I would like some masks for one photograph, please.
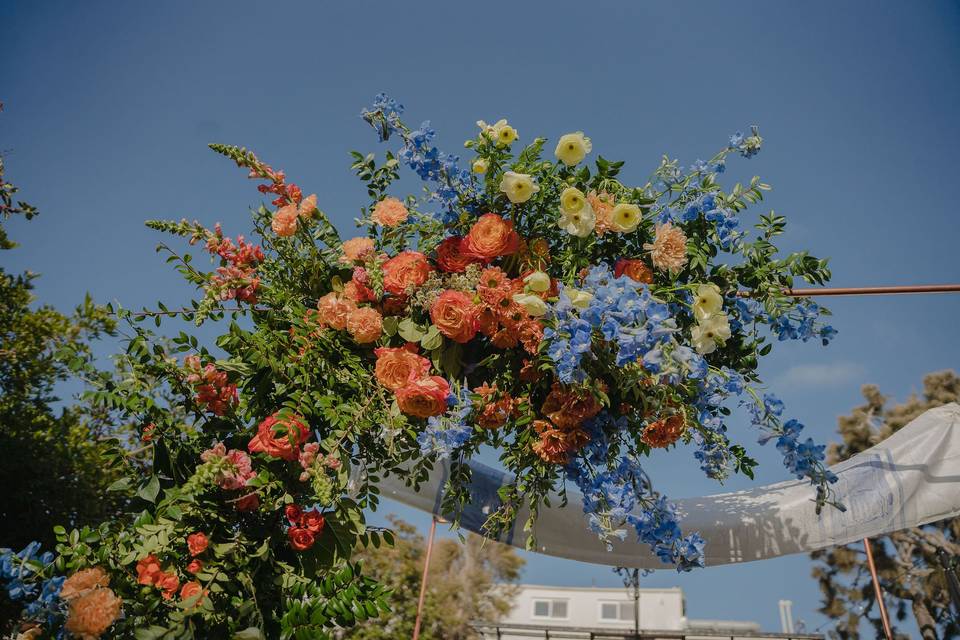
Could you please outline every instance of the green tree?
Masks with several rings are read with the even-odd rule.
[[[906,623],[911,613],[924,639],[960,637],[960,628],[952,618],[950,596],[937,554],[940,548],[955,556],[960,555],[960,519],[952,519],[894,533],[872,541],[878,574],[894,625]],[[928,374],[924,379],[922,395],[911,395],[905,403],[891,405],[876,386],[866,385],[861,389],[866,402],[838,420],[842,442],[832,444],[828,452],[828,462],[834,463],[844,460],[882,441],[928,410],[960,399],[960,378],[952,370]],[[821,613],[837,621],[832,637],[847,639],[859,639],[861,620],[866,619],[874,628],[878,637],[882,637],[882,624],[862,544],[853,544],[815,552],[811,556],[815,562],[813,576],[820,584],[822,595]],[[897,637],[910,637],[900,632]]]
[[[13,274],[0,267],[0,451],[4,451],[4,461],[0,468],[0,519],[4,523],[0,537],[0,547],[20,548],[31,540],[40,540],[48,549],[54,545],[53,525],[64,523],[79,525],[96,523],[115,511],[124,494],[107,494],[106,488],[120,476],[104,457],[113,449],[108,442],[118,432],[111,424],[108,413],[82,404],[62,406],[56,394],[59,386],[74,378],[75,370],[92,368],[91,341],[114,332],[114,323],[104,308],[96,305],[87,296],[71,315],[65,315],[48,305],[37,305],[32,290],[36,273]],[[19,214],[29,220],[38,214],[36,208],[15,198],[18,189],[4,179],[4,163],[0,157],[0,251],[15,248],[2,223]]]
[[[518,580],[524,562],[511,547],[471,534],[462,542],[444,538],[435,542],[431,563],[420,637],[424,640],[465,640],[479,637],[471,627],[471,622],[495,620],[509,611],[515,591],[514,583]],[[345,632],[342,638],[352,640],[383,640],[412,637],[415,622],[425,550],[424,539],[413,526],[395,517],[391,517],[391,527],[397,536],[391,548],[365,548],[356,557],[362,562],[367,573],[393,590],[391,601],[393,613],[383,619],[362,624]]]

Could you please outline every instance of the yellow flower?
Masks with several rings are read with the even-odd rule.
[[[536,271],[523,278],[524,283],[528,286],[531,291],[541,293],[546,291],[550,288],[551,280],[549,275],[541,271]]]
[[[582,207],[576,213],[561,209],[561,216],[558,222],[558,226],[570,234],[576,237],[586,237],[594,230],[596,223],[596,217],[591,207],[588,205]]]
[[[488,163],[486,159],[481,158],[477,158],[472,164],[472,172],[479,174],[486,174],[488,167]]]
[[[582,131],[563,135],[559,138],[557,146],[555,150],[555,155],[560,161],[569,166],[574,166],[583,160],[586,154],[592,150],[592,145],[591,140],[584,135]]]
[[[691,341],[694,347],[700,354],[705,355],[713,352],[717,347],[718,343],[723,344],[731,335],[731,331],[727,314],[719,313],[711,316],[696,326],[691,331]]]
[[[694,315],[699,322],[703,321],[722,310],[723,300],[718,286],[711,283],[699,285],[697,289],[693,307]]]
[[[538,296],[530,294],[516,294],[512,297],[513,301],[523,306],[527,313],[533,316],[537,317],[545,315],[547,311],[547,304]]]
[[[627,203],[620,203],[615,206],[611,213],[611,223],[614,230],[623,233],[629,233],[635,231],[641,219],[641,211],[638,205]]]
[[[586,291],[572,289],[568,289],[566,292],[573,306],[579,309],[586,309],[589,305],[594,296],[590,293]]]
[[[562,193],[560,199],[561,205],[561,209],[566,212],[575,213],[580,212],[585,206],[590,207],[583,192],[574,187],[567,187]]]
[[[483,134],[494,143],[500,146],[508,146],[518,138],[518,132],[512,127],[508,123],[506,119],[501,119],[494,124],[490,125],[483,121],[478,121],[477,124],[481,129]]]
[[[504,173],[500,186],[500,191],[506,194],[509,200],[515,204],[525,202],[530,199],[533,195],[539,191],[539,187],[531,178],[529,174],[521,174],[510,171]]]

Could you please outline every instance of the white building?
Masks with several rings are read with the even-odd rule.
[[[633,633],[635,621],[635,604],[631,590],[624,588],[586,588],[519,585],[514,607],[509,614],[500,620],[478,626],[484,637],[505,640],[536,637],[563,638],[602,638],[605,631],[615,634]],[[762,633],[758,623],[743,621],[705,620],[688,619],[685,614],[685,603],[682,590],[677,587],[660,589],[646,588],[639,590],[639,628],[643,637],[687,638],[811,638],[820,637],[792,634]],[[649,632],[668,632],[663,637]]]

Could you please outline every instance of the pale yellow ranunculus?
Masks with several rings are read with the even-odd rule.
[[[586,309],[589,305],[594,296],[590,293],[586,291],[572,289],[568,289],[566,292],[573,306],[579,309]]]
[[[512,298],[514,302],[519,304],[532,316],[537,317],[545,315],[547,311],[547,304],[538,296],[530,294],[515,294]]]
[[[500,191],[504,193],[512,203],[516,204],[525,202],[530,199],[533,195],[539,191],[539,187],[532,179],[530,175],[517,173],[510,171],[506,171],[503,175],[500,185]]]
[[[569,166],[573,166],[581,162],[592,149],[592,144],[589,138],[584,135],[582,131],[563,135],[559,138],[557,146],[555,150],[555,155],[560,161]]]
[[[731,335],[731,331],[728,318],[725,314],[719,313],[711,316],[701,323],[695,326],[691,332],[691,342],[696,350],[703,355],[711,353],[716,349],[718,344],[724,343]]]
[[[524,283],[528,286],[531,291],[541,293],[549,290],[551,283],[551,278],[547,273],[540,271],[536,271],[523,278]]]
[[[564,209],[560,210],[560,217],[558,221],[558,226],[568,233],[576,237],[586,237],[592,233],[596,225],[596,216],[589,204],[585,204],[579,211],[575,212],[568,211]]]
[[[629,233],[635,231],[638,226],[642,216],[639,206],[635,204],[625,203],[619,203],[613,209],[611,213],[611,224],[614,230],[623,233]]]
[[[488,163],[486,159],[482,158],[478,158],[473,161],[472,166],[472,172],[479,174],[486,174],[488,167]]]
[[[481,120],[476,123],[486,137],[494,143],[500,146],[508,146],[518,138],[518,132],[513,127],[509,125],[506,119],[502,119],[491,125]]]
[[[575,213],[580,212],[585,206],[590,207],[583,192],[575,187],[567,187],[561,194],[560,201],[562,210],[566,212]]]
[[[694,315],[698,322],[702,322],[711,316],[722,311],[723,299],[719,289],[715,284],[709,283],[699,285],[696,291],[693,307]]]

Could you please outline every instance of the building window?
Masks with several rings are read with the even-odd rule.
[[[568,619],[568,604],[567,600],[553,599],[548,600],[544,599],[533,600],[533,618],[540,618],[563,619]]]
[[[618,602],[600,602],[600,620],[604,622],[611,622],[630,621],[634,620],[634,606],[632,602],[624,601]]]

